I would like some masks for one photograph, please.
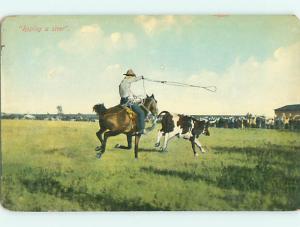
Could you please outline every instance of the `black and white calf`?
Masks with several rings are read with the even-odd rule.
[[[205,120],[198,120],[193,117],[185,115],[176,114],[172,114],[167,111],[162,111],[158,116],[161,122],[162,128],[159,130],[155,147],[159,147],[160,145],[160,140],[163,135],[164,137],[164,141],[163,145],[159,148],[163,151],[166,151],[168,143],[172,138],[182,138],[190,141],[192,146],[193,151],[195,156],[198,156],[198,153],[196,152],[195,145],[199,148],[201,152],[205,152],[198,138],[202,134],[209,136],[210,134],[208,128],[210,122]]]

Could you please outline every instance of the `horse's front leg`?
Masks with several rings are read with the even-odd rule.
[[[127,140],[128,146],[126,146],[118,144],[115,145],[115,148],[125,149],[129,149],[128,150],[132,148],[132,135],[131,134],[127,134]]]
[[[132,135],[128,134],[127,133],[127,138],[128,148],[126,149],[131,149],[132,147]]]
[[[135,158],[137,161],[138,157],[138,148],[139,142],[141,135],[136,135],[135,138],[135,149],[134,147]]]

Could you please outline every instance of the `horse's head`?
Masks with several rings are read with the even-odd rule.
[[[93,106],[93,111],[97,113],[99,115],[103,114],[107,109],[106,108],[103,103],[101,104],[97,104]]]
[[[144,106],[153,114],[151,115],[157,116],[158,112],[157,104],[157,100],[155,99],[153,94],[150,96],[147,95],[145,99],[144,100]]]

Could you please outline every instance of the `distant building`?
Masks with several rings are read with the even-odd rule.
[[[299,116],[300,114],[300,104],[296,104],[292,105],[288,105],[275,109],[275,114],[277,118],[283,118],[283,117],[292,119],[296,116]]]

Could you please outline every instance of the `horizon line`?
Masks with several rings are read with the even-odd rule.
[[[79,114],[88,115],[97,115],[97,113],[79,113],[81,112],[75,113],[64,113],[60,114],[56,113],[23,113],[1,112],[1,116],[3,114],[20,114],[27,115],[25,114],[34,115],[67,115],[75,115]],[[248,113],[242,114],[237,114],[239,113],[233,114],[186,114],[191,116],[193,115],[196,116],[247,116],[245,115],[250,114],[256,116],[266,116],[270,117],[269,115],[265,114],[257,114],[249,112]],[[277,115],[275,114],[275,112],[273,116]],[[178,114],[177,112],[176,114]]]

